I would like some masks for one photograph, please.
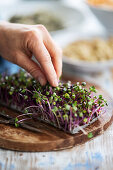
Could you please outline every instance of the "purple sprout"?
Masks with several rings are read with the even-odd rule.
[[[96,94],[95,96],[96,90],[94,86],[91,86],[88,90],[85,86],[87,85],[86,84],[85,82],[81,83],[71,84],[71,82],[64,83],[60,82],[58,87],[51,87],[48,83],[47,85],[42,87],[39,83],[38,83],[24,71],[20,71],[19,73],[13,75],[7,76],[9,75],[1,75],[0,80],[0,103],[5,104],[11,108],[15,107],[15,108],[23,113],[22,115],[17,116],[16,122],[16,126],[19,123],[29,119],[40,120],[48,123],[67,132],[72,133],[73,133],[73,130],[77,127],[81,128],[83,125],[87,125],[93,120],[99,116],[104,112],[104,106],[108,104],[107,103],[105,99],[104,100],[101,94],[97,98]],[[21,116],[28,116],[24,119],[21,119],[20,120]]]

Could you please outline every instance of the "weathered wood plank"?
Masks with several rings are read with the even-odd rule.
[[[113,124],[104,134],[98,137],[93,140],[88,142],[85,144],[81,146],[75,147],[72,149],[67,150],[58,152],[30,153],[20,152],[8,151],[0,149],[0,170],[8,169],[12,170],[15,169],[19,170],[24,168],[29,170],[31,169],[35,170],[36,169],[48,169],[46,170],[53,169],[66,169],[64,170],[79,169],[100,169],[104,170],[105,169],[112,170],[113,168]]]

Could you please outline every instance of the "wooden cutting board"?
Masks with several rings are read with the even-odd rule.
[[[113,101],[109,95],[103,90],[97,86],[99,93],[103,95],[103,97],[107,99],[108,101],[109,106],[108,106],[105,114],[103,115],[96,121],[84,129],[87,133],[92,132],[94,136],[90,139],[89,139],[87,135],[84,135],[84,133],[80,131],[79,133],[73,135],[66,133],[51,126],[47,124],[44,124],[40,122],[33,122],[35,127],[36,127],[42,131],[42,132],[37,133],[29,131],[24,129],[2,124],[0,124],[0,147],[3,148],[12,150],[23,151],[34,151],[32,152],[41,151],[49,151],[60,150],[70,148],[84,143],[92,139],[101,134],[109,127],[113,120]],[[0,111],[4,110],[10,115],[16,115],[17,113],[13,111],[2,106],[0,106]]]

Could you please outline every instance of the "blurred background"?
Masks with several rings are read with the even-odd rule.
[[[62,47],[63,51],[63,75],[70,77],[77,78],[97,84],[98,84],[104,88],[113,96],[113,0],[33,0],[0,0],[0,20],[5,20],[13,23],[36,24],[43,24],[48,30],[55,41]],[[9,71],[7,72],[13,73],[17,71],[19,67],[4,60],[0,56],[0,72]]]

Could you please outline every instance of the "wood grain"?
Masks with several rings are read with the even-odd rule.
[[[37,133],[31,132],[27,130],[20,128],[14,128],[16,127],[0,124],[0,147],[3,148],[12,150],[23,151],[44,151],[42,152],[47,151],[60,150],[70,148],[74,146],[80,145],[90,140],[84,133],[80,131],[80,132],[74,135],[69,134],[64,132],[49,125],[38,121],[36,122],[32,122],[34,125],[36,127],[42,131],[42,133]],[[104,92],[103,90],[98,87],[97,87],[100,94],[104,94],[102,95],[108,100],[109,106],[107,109],[106,114],[102,115],[99,119],[87,127],[86,126],[85,130],[87,133],[91,132],[93,133],[93,137],[92,139],[101,134],[107,129],[112,122],[113,120],[113,108],[112,104],[113,104],[112,100],[109,96],[109,95]],[[4,110],[10,115],[17,115],[17,113],[9,109],[5,108],[2,106],[1,105],[0,110]]]

